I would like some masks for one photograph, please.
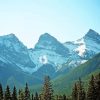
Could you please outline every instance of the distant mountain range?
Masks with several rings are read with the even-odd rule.
[[[86,35],[82,37],[82,38],[75,41],[71,41],[63,43],[61,43],[54,37],[47,33],[41,35],[37,43],[34,48],[32,48],[28,49],[14,34],[4,35],[5,36],[0,36],[0,81],[4,83],[4,85],[9,84],[13,84],[17,83],[18,86],[22,86],[26,81],[29,82],[30,85],[34,84],[38,84],[42,82],[43,77],[46,75],[50,75],[52,77],[50,78],[55,78],[61,75],[61,74],[64,75],[67,73],[69,73],[72,69],[76,69],[76,67],[86,62],[97,54],[100,53],[100,34],[91,29],[86,33]],[[3,79],[4,77],[4,81]]]

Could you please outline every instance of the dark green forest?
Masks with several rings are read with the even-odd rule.
[[[7,85],[5,91],[3,88],[1,83],[0,86],[0,100],[100,100],[100,73],[94,76],[93,74],[91,77],[88,83],[87,89],[86,87],[85,89],[84,83],[81,79],[80,77],[79,80],[75,83],[74,84],[72,88],[72,92],[69,96],[66,94],[61,95],[56,93],[55,92],[52,87],[54,85],[51,82],[50,78],[49,76],[45,76],[43,85],[42,89],[40,93],[36,92],[37,93],[31,93],[30,89],[29,88],[28,83],[26,83],[26,85],[24,89],[21,89],[17,90],[16,86],[14,86],[12,91],[9,86],[10,85]]]

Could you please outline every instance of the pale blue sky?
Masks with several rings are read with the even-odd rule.
[[[16,35],[23,43],[29,47],[33,47],[38,40],[39,36],[44,33],[47,32],[56,37],[59,41],[63,42],[71,40],[75,40],[83,36],[90,28],[93,29],[99,33],[100,33],[100,0],[0,0],[0,35],[2,35],[12,33],[16,34]]]

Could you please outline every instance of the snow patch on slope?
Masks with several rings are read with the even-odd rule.
[[[83,56],[85,52],[86,46],[84,45],[80,45],[79,47],[75,49],[76,53],[77,51],[79,56]]]
[[[81,44],[75,49],[76,53],[77,51],[79,56],[83,56],[86,50],[86,46],[83,38],[81,39],[80,39],[74,42],[76,44]]]
[[[37,51],[31,50],[33,51],[29,50],[29,53],[31,60],[35,63],[36,67],[35,68],[36,70],[40,68],[42,65],[47,63],[53,65],[56,71],[57,70],[61,68],[58,66],[66,62],[67,60],[68,59],[58,54],[53,51],[41,49],[42,50],[35,50]],[[57,65],[57,69],[56,67]]]
[[[48,62],[48,59],[46,55],[42,55],[44,56],[40,56],[39,59],[40,63],[45,64],[49,63]]]

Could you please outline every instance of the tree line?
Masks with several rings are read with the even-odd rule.
[[[72,89],[72,93],[70,97],[68,97],[64,94],[65,95],[54,95],[54,91],[52,87],[51,80],[50,82],[50,78],[49,76],[45,76],[44,81],[43,88],[41,93],[37,93],[37,91],[33,96],[32,92],[31,94],[27,83],[26,84],[24,91],[23,89],[19,89],[17,93],[17,90],[15,86],[14,86],[13,90],[11,93],[10,88],[7,84],[6,90],[5,88],[5,91],[3,91],[2,84],[0,84],[0,100],[100,100],[100,72],[98,75],[94,76],[92,75],[90,80],[89,81],[87,90],[85,89],[84,84],[81,79],[80,77],[79,79],[74,85]]]

